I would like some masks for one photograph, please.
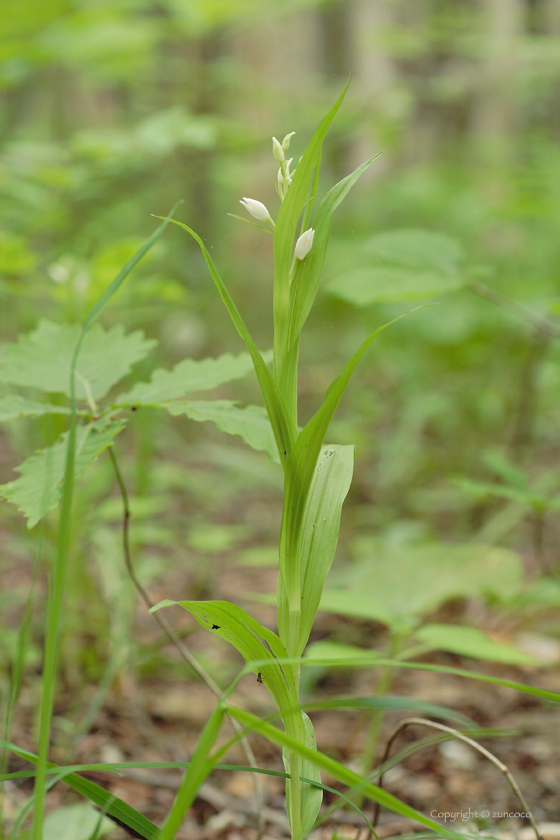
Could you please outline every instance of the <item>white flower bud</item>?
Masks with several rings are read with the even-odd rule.
[[[284,152],[287,151],[290,145],[291,137],[297,132],[292,132],[290,133],[284,137],[282,144],[282,148]]]
[[[244,197],[240,202],[248,211],[253,217],[260,221],[272,221],[269,213],[265,205],[261,202],[250,198]]]
[[[273,154],[274,158],[280,163],[282,163],[285,161],[285,157],[283,147],[277,139],[274,137],[272,138]]]
[[[307,256],[311,249],[315,232],[314,229],[310,228],[301,235],[296,242],[295,251],[295,255],[299,260],[303,260]]]

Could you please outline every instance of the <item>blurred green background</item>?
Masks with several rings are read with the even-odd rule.
[[[396,546],[475,541],[517,550],[528,578],[553,578],[558,565],[559,505],[560,342],[476,293],[480,282],[553,321],[560,307],[560,7],[557,0],[103,0],[5,0],[0,11],[0,257],[1,329],[4,342],[34,328],[40,318],[78,322],[125,261],[178,199],[185,199],[177,217],[201,233],[260,347],[271,347],[271,238],[232,218],[243,195],[260,200],[277,212],[270,138],[296,131],[291,148],[297,161],[317,124],[352,75],[349,93],[324,147],[323,191],[372,154],[381,153],[336,217],[323,290],[304,334],[301,391],[306,420],[340,367],[371,329],[420,302],[435,302],[387,331],[362,363],[331,428],[331,441],[356,444],[356,475],[344,516],[339,555],[342,560]],[[273,562],[280,506],[280,477],[264,457],[205,425],[164,417],[147,409],[132,417],[125,438],[117,443],[133,502],[135,552],[146,582],[167,573],[160,597],[183,591],[193,597],[219,594],[220,563],[237,556],[251,563]],[[103,317],[158,339],[158,350],[135,373],[144,380],[155,366],[242,349],[195,245],[179,229],[169,229]],[[95,562],[73,564],[70,584],[83,600],[66,627],[66,680],[99,679],[110,653],[126,648],[128,618],[120,616],[107,640],[107,614],[121,591],[114,570],[120,562],[119,509],[110,464],[102,458],[79,488],[75,511],[75,554]],[[16,511],[2,504],[10,590],[26,598],[32,556],[51,556],[56,518],[28,533]],[[12,469],[35,449],[53,442],[65,425],[53,420],[6,425],[0,436],[0,482],[13,479]],[[220,395],[254,402],[257,388],[249,380],[220,389]],[[372,269],[382,269],[383,288],[362,283]],[[559,625],[547,617],[547,632],[560,636]],[[544,597],[557,604],[557,588]]]

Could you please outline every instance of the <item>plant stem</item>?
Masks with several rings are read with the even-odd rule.
[[[139,595],[150,611],[154,605],[150,597],[138,578],[134,568],[130,549],[129,528],[131,514],[127,489],[114,452],[114,447],[110,446],[108,450],[120,491],[123,504],[123,553],[125,565],[130,578]],[[173,628],[159,611],[152,614],[162,630],[172,642],[185,662],[190,666],[218,699],[222,699],[223,693],[217,684],[200,664],[187,647],[177,635]],[[255,792],[258,832],[258,839],[263,835],[265,827],[263,814],[264,802],[263,790],[259,776],[255,773],[253,777]],[[241,744],[248,762],[251,767],[257,768],[256,758],[247,739],[244,735],[241,739]],[[233,728],[239,736],[243,729],[236,720],[230,717]]]
[[[362,762],[361,771],[363,776],[368,776],[373,766],[381,725],[383,719],[384,713],[383,709],[373,710],[370,719],[364,749],[362,755]],[[374,696],[378,697],[387,693],[391,686],[393,678],[394,666],[385,666],[376,685]],[[388,658],[392,659],[397,655],[402,646],[403,636],[399,634],[392,634],[390,638]]]

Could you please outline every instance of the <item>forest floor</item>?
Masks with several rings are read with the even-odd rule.
[[[153,619],[138,602],[133,630],[141,648],[154,650],[172,666],[160,674],[145,668],[143,673],[125,666],[116,678],[90,731],[70,747],[63,734],[51,758],[60,763],[185,761],[191,752],[214,703],[213,694],[183,666],[174,648],[166,643]],[[510,769],[538,823],[560,823],[560,707],[508,688],[446,674],[401,669],[396,675],[391,694],[442,704],[470,718],[475,726],[504,732],[480,742]],[[486,826],[501,837],[531,837],[527,821],[506,816],[523,810],[500,771],[480,754],[455,740],[423,747],[385,774],[385,789],[426,815],[455,814],[445,822],[449,828],[465,829],[467,814],[487,812],[489,817],[469,821],[469,828]],[[203,787],[180,832],[177,840],[258,840],[252,773],[217,770]],[[127,771],[118,777],[103,773],[86,774],[159,824],[170,808],[181,771],[140,769]],[[367,712],[329,711],[311,713],[321,750],[358,770],[367,726]],[[170,615],[192,651],[222,684],[226,684],[240,663],[222,641],[194,628],[185,613],[176,608]],[[559,669],[535,669],[486,664],[448,654],[431,654],[422,660],[474,670],[560,692]],[[355,670],[342,669],[318,675],[311,696],[372,696],[378,676],[373,668]],[[237,601],[249,588],[270,590],[272,570],[236,567],[221,574],[213,596]],[[263,816],[267,837],[288,837],[282,778],[260,776],[266,802]],[[34,750],[33,721],[38,691],[24,683],[11,739],[24,748]],[[330,840],[334,832],[338,837],[365,840],[368,832],[359,814],[346,808],[334,813],[316,835],[317,840]],[[241,681],[234,700],[259,715],[273,711],[266,687],[251,674]],[[379,824],[379,838],[412,833],[421,829],[421,825],[383,810]],[[259,766],[282,772],[280,752],[258,736],[250,738]],[[70,686],[59,694],[56,711],[58,722],[75,709],[77,695],[84,704],[93,698],[94,686],[75,694]],[[418,715],[401,710],[384,714],[377,754],[378,761],[391,732],[402,718]],[[352,632],[351,622],[320,613],[316,630],[320,637],[335,629]],[[31,792],[31,781],[8,785],[8,815]],[[434,733],[416,726],[406,730],[399,738],[395,750]],[[49,795],[50,808],[73,800],[76,796],[60,782]],[[269,607],[253,604],[250,609],[260,621],[271,623],[274,615]],[[247,764],[240,746],[233,747],[225,760],[233,764]],[[361,625],[358,629],[375,645],[381,628]],[[14,758],[10,769],[22,769],[25,763]],[[324,775],[323,782],[337,788],[337,782]],[[151,593],[156,600],[169,593],[162,590]],[[14,584],[13,571],[3,582]],[[547,837],[559,836],[550,825]],[[334,795],[326,794],[325,803],[333,802]],[[231,735],[226,725],[224,739]],[[365,812],[371,817],[371,802]]]

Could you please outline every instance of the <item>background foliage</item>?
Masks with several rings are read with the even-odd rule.
[[[276,206],[269,137],[298,131],[291,144],[297,161],[314,128],[352,73],[349,93],[325,148],[325,190],[370,156],[381,152],[335,220],[324,286],[303,339],[301,392],[309,419],[333,376],[370,331],[418,301],[439,301],[389,329],[360,368],[332,424],[331,439],[356,446],[356,476],[345,508],[339,558],[349,563],[333,583],[351,593],[375,572],[391,592],[390,575],[407,577],[414,558],[437,577],[443,542],[473,543],[471,577],[396,617],[416,630],[420,617],[460,593],[515,612],[517,622],[560,636],[547,608],[557,604],[560,383],[560,342],[480,296],[480,282],[553,321],[560,307],[560,13],[556,0],[225,0],[5,0],[0,19],[0,330],[5,343],[52,322],[78,323],[115,274],[174,203],[184,198],[179,218],[201,233],[261,349],[271,346],[271,325],[261,316],[271,297],[270,238],[229,217],[245,194]],[[182,597],[214,596],[223,560],[269,563],[278,529],[279,480],[272,463],[204,425],[146,407],[128,416],[127,432],[119,439],[134,516],[133,543],[143,580],[179,587]],[[130,606],[118,618],[111,609],[122,592],[118,527],[120,510],[108,461],[102,457],[78,488],[73,537],[77,561],[70,571],[71,601],[63,634],[63,674],[68,686],[109,685],[123,660],[134,670],[156,668],[150,653],[129,650]],[[120,323],[129,335],[140,328],[158,348],[136,364],[124,390],[150,378],[153,368],[243,350],[214,292],[198,248],[176,229],[168,230],[103,317],[118,349]],[[26,532],[14,507],[2,505],[0,527],[6,535],[5,573],[21,566],[10,585],[15,611],[27,596],[31,559],[50,563],[56,518]],[[54,443],[67,426],[64,396],[54,394],[61,413],[11,422],[8,415],[0,437],[0,482],[14,482],[13,468],[35,450]],[[23,395],[15,378],[7,349],[0,359],[4,398]],[[219,390],[220,398],[257,400],[250,377]],[[91,714],[79,717],[79,699],[68,713],[67,738],[86,730]],[[498,559],[502,586],[482,580],[489,556]],[[0,643],[5,667],[15,655],[11,629]],[[419,642],[436,638],[437,623],[416,631]],[[391,623],[372,602],[366,619]]]

